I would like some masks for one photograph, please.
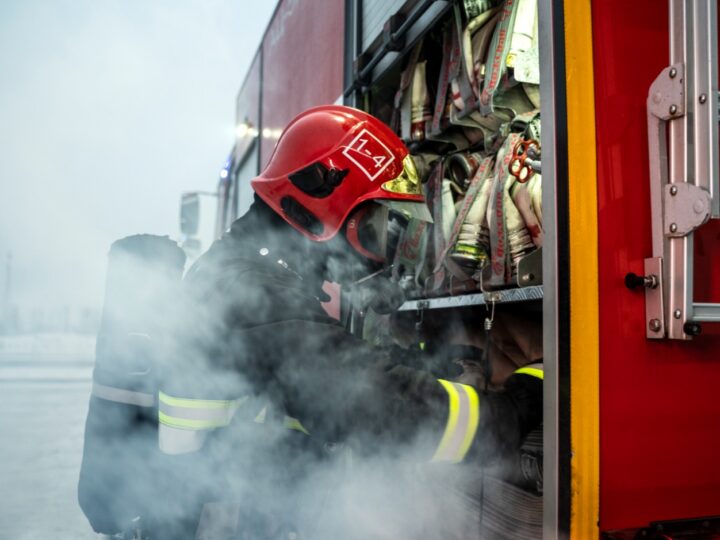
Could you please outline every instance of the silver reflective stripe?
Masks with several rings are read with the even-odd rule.
[[[155,403],[155,398],[153,394],[134,391],[108,386],[93,382],[92,391],[92,396],[109,401],[142,407],[153,407]]]
[[[479,423],[479,398],[475,389],[470,386],[439,379],[440,383],[448,393],[449,404],[448,409],[448,418],[443,436],[432,458],[434,462],[445,462],[458,463],[465,457],[474,439]]]
[[[160,450],[166,454],[175,455],[191,453],[199,450],[203,446],[208,430],[193,430],[178,428],[161,423],[159,426],[159,436],[158,441]]]
[[[223,408],[206,409],[202,408],[187,408],[172,406],[160,401],[160,409],[163,413],[172,417],[190,420],[206,421],[211,422],[216,422],[220,424],[227,424],[230,420],[237,409],[237,404]]]

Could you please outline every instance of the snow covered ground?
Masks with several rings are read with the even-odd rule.
[[[76,491],[78,473],[81,460],[83,431],[90,390],[94,341],[89,335],[53,335],[0,338],[0,502],[0,538],[9,540],[62,539],[97,539],[78,507]]]

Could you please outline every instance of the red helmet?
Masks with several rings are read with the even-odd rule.
[[[353,210],[363,202],[373,200],[414,217],[429,219],[418,175],[407,148],[388,126],[367,113],[350,107],[330,105],[312,108],[300,114],[285,128],[265,170],[251,182],[252,188],[268,205],[298,231],[315,241],[327,241],[334,237]]]

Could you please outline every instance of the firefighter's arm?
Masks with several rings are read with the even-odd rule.
[[[388,374],[397,380],[414,381],[413,387],[407,387],[405,402],[418,408],[418,414],[405,413],[423,434],[432,452],[431,461],[454,463],[479,459],[486,464],[499,457],[517,449],[527,434],[542,423],[542,363],[530,368],[521,368],[507,380],[504,390],[497,392],[482,392],[472,386],[434,377],[426,373],[399,366],[392,369]],[[411,427],[404,424],[400,431]],[[403,417],[395,419],[403,424]],[[422,407],[417,407],[420,402],[424,402]]]
[[[421,452],[425,450],[431,460],[457,462],[474,455],[488,457],[518,447],[523,437],[542,421],[542,392],[541,365],[532,372],[522,370],[508,379],[505,392],[481,393],[473,387],[438,378],[430,373],[407,366],[407,359],[393,358],[392,349],[376,349],[335,326],[301,323],[292,330],[275,328],[286,335],[302,335],[302,339],[293,340],[292,352],[275,358],[279,361],[274,370],[274,376],[286,391],[290,414],[300,419],[312,435],[335,441],[351,438],[370,450],[376,445],[407,445]]]

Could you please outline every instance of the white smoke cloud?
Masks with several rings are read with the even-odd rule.
[[[0,301],[0,333],[5,301],[6,253],[13,252],[11,303],[20,307],[22,317],[32,320],[36,314],[63,314],[67,305],[73,315],[102,307],[107,255],[111,242],[129,234],[145,232],[174,236],[178,231],[179,194],[188,189],[214,190],[219,171],[233,143],[235,95],[252,60],[274,4],[233,0],[173,1],[11,0],[0,2]],[[3,388],[3,406],[16,412],[6,418],[0,464],[4,501],[0,508],[0,538],[95,538],[75,501],[83,416],[76,401],[77,388],[27,386]],[[47,403],[35,396],[48,396]]]
[[[113,240],[134,233],[175,234],[179,194],[183,189],[213,189],[217,171],[232,143],[234,96],[265,25],[246,15],[250,4],[216,0],[195,3],[66,1],[4,3],[0,12],[0,71],[13,83],[0,85],[0,253],[12,248],[16,258],[16,302],[100,302],[103,293],[107,250]],[[147,508],[162,507],[168,524],[179,525],[189,505],[198,510],[207,499],[202,487],[219,494],[219,485],[239,503],[242,520],[255,519],[271,530],[285,525],[297,527],[304,539],[472,537],[457,532],[457,524],[473,523],[478,507],[458,486],[477,475],[477,464],[456,468],[430,466],[420,456],[431,456],[442,430],[434,424],[403,446],[380,443],[369,449],[366,441],[352,441],[364,419],[353,419],[350,405],[379,403],[383,392],[372,373],[348,368],[345,384],[333,389],[319,373],[316,382],[345,412],[344,434],[318,452],[298,451],[287,445],[287,430],[267,426],[236,425],[209,438],[204,459],[192,456],[170,460],[170,471],[144,470],[132,457],[142,455],[144,443],[124,436],[104,470],[124,474],[114,495]],[[182,341],[182,349],[161,349],[164,360],[156,374],[201,396],[212,397],[221,389],[242,394],[255,385],[241,361],[257,353],[242,339],[228,339],[220,307],[206,299],[204,317],[195,312],[191,324],[198,343]],[[313,358],[269,358],[254,362],[277,368],[286,389],[303,389]],[[9,537],[35,538],[55,530],[55,523],[13,512]],[[151,326],[186,327],[187,305],[148,305]],[[339,365],[360,361],[351,350],[328,350],[328,344],[314,334],[287,336],[280,331],[266,340],[303,340],[307,348],[334,354]],[[242,300],[259,305],[266,291],[243,288],[241,275],[237,276]],[[333,420],[307,425],[312,433],[332,430]],[[252,10],[265,9],[266,20],[272,5],[254,2]],[[146,290],[162,290],[163,283],[145,282]],[[267,387],[252,398],[275,397]],[[98,474],[95,481],[102,486],[107,480]],[[102,421],[112,427],[112,417]]]
[[[105,255],[112,240],[137,232],[177,235],[179,195],[183,190],[213,189],[222,164],[233,143],[234,99],[272,10],[272,4],[215,0],[200,2],[177,2],[33,0],[3,2],[0,8],[0,68],[4,78],[0,90],[0,256],[11,250],[14,254],[12,301],[29,305],[78,304],[100,307]],[[6,274],[2,264],[0,279]]]
[[[151,430],[119,433],[86,453],[86,458],[100,459],[92,473],[86,472],[85,489],[98,489],[100,501],[108,492],[141,513],[155,535],[191,539],[205,503],[216,504],[200,540],[229,539],[224,527],[239,526],[238,538],[289,539],[289,530],[309,539],[479,538],[481,503],[487,474],[497,464],[473,459],[459,466],[429,462],[444,430],[444,419],[433,413],[431,394],[424,400],[404,395],[400,387],[408,381],[389,372],[396,358],[340,336],[341,328],[299,320],[292,313],[309,314],[313,311],[312,288],[297,279],[293,268],[318,266],[301,247],[299,234],[286,225],[288,240],[268,244],[256,228],[257,235],[238,234],[236,242],[200,262],[199,278],[191,275],[185,296],[170,292],[168,301],[158,300],[172,284],[164,277],[134,276],[132,268],[113,274],[101,337],[120,330],[117,346],[98,351],[98,369],[123,376],[121,364],[129,361],[136,373],[148,373],[149,384],[157,374],[160,390],[176,397],[208,399],[246,398],[227,427],[205,432],[200,452],[145,458],[156,449],[156,436]],[[128,346],[127,332],[147,330],[158,347],[147,370]],[[486,489],[495,491],[487,506],[501,518],[514,509],[502,507],[503,495],[496,480],[488,478]],[[307,436],[283,427],[282,415],[297,415],[311,435]],[[274,256],[261,257],[254,240],[274,254],[283,253],[291,270],[273,264]],[[124,412],[94,418],[98,426],[120,426]],[[530,515],[540,516],[541,499],[525,494]],[[513,538],[514,522],[501,522],[504,538]],[[269,411],[266,420],[259,424],[255,418],[265,405]],[[169,342],[161,336],[169,329]],[[223,526],[222,514],[231,521]]]

